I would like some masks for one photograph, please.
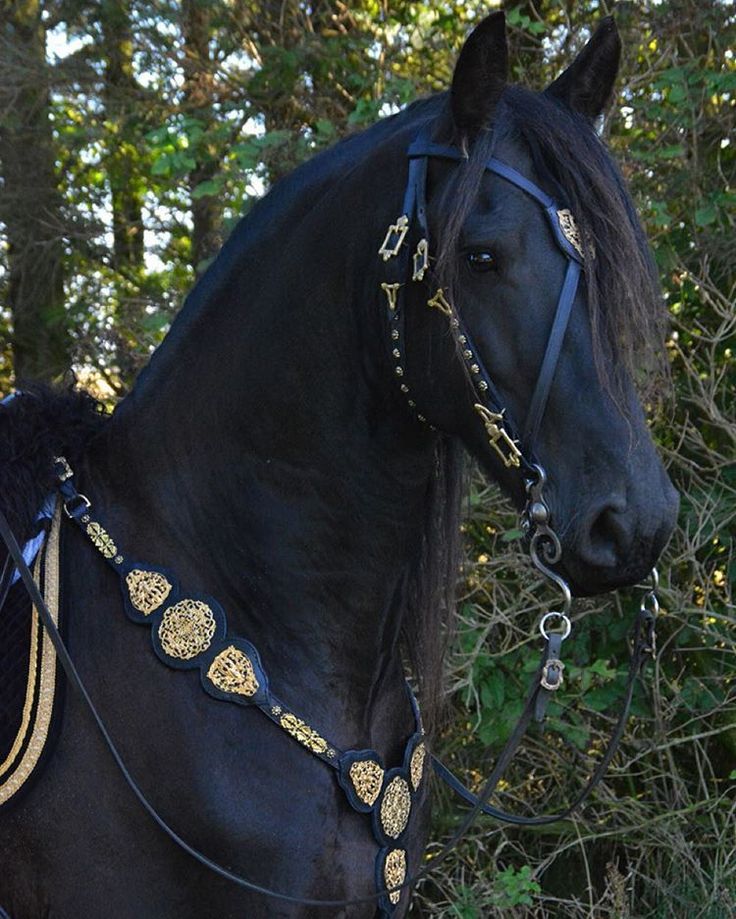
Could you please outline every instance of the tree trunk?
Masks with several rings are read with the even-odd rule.
[[[12,347],[16,384],[35,379],[48,381],[60,377],[70,366],[70,352],[64,305],[63,207],[55,170],[54,143],[50,118],[45,29],[41,20],[40,0],[17,0],[0,3],[0,140],[0,158],[4,187],[0,200],[0,215],[8,241],[8,263],[7,302],[13,321]]]
[[[101,17],[104,41],[105,65],[104,99],[106,120],[114,132],[115,139],[107,159],[107,171],[111,194],[113,218],[113,268],[125,274],[130,269],[142,268],[144,256],[144,242],[142,220],[142,195],[136,184],[135,160],[136,156],[136,139],[132,117],[137,101],[137,86],[133,71],[132,57],[133,49],[130,21],[129,0],[106,0],[101,6]]]
[[[185,0],[182,5],[184,43],[185,109],[188,114],[201,120],[205,135],[200,149],[194,151],[197,158],[197,165],[189,174],[190,192],[194,191],[199,185],[214,178],[219,169],[219,158],[214,150],[210,150],[206,138],[206,133],[216,121],[213,109],[213,79],[210,46],[211,29],[209,5],[205,0]],[[200,273],[222,244],[221,232],[222,210],[218,195],[205,195],[192,198],[191,205],[193,226],[191,262],[196,274]]]

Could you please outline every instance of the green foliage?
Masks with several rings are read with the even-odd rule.
[[[734,5],[686,0],[616,5],[625,52],[620,88],[605,134],[634,193],[661,277],[672,323],[667,343],[675,398],[650,407],[654,431],[682,497],[679,528],[664,564],[659,650],[647,684],[636,691],[631,728],[599,794],[578,820],[532,832],[482,825],[416,898],[417,916],[644,918],[677,915],[714,918],[736,915],[732,863],[736,733],[734,688],[736,551],[736,322],[733,242],[736,218]],[[202,252],[203,241],[225,231],[278,179],[309,156],[423,94],[447,88],[462,38],[485,9],[460,2],[257,3],[216,0],[201,4],[197,26],[176,2],[71,3],[47,5],[45,20],[67,54],[48,68],[55,162],[67,220],[64,231],[67,317],[74,343],[74,366],[87,383],[112,401],[123,394],[164,334],[200,266],[213,252]],[[496,752],[514,728],[537,657],[535,627],[544,597],[520,554],[517,515],[494,491],[476,480],[469,500],[457,637],[450,660],[450,724],[442,739],[443,756],[478,787],[489,767],[486,746]],[[627,635],[637,597],[580,602],[566,652],[565,684],[543,727],[533,727],[500,792],[504,807],[552,811],[570,800],[602,755],[621,698],[627,663]],[[608,4],[544,2],[505,2],[513,78],[541,88],[562,71]],[[0,393],[12,385],[11,314],[0,309]],[[457,823],[456,803],[439,789],[434,834],[439,839]],[[12,79],[39,80],[38,72],[15,70]],[[11,106],[1,113],[7,127],[15,116]],[[8,244],[4,238],[0,258],[5,270]]]

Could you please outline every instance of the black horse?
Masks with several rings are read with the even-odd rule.
[[[414,724],[401,661],[402,636],[411,654],[428,722],[438,690],[444,615],[452,602],[464,449],[522,506],[524,475],[502,462],[478,413],[467,367],[443,310],[427,308],[438,284],[471,333],[510,419],[525,422],[567,265],[543,211],[523,190],[483,167],[491,156],[512,166],[574,213],[585,264],[534,450],[550,479],[545,495],[564,551],[558,569],[582,596],[633,584],[651,570],[673,527],[678,502],[651,441],[631,377],[647,347],[661,348],[661,305],[648,252],[628,195],[593,126],[611,94],[621,48],[614,24],[606,19],[571,67],[541,95],[507,84],[504,18],[498,13],[480,23],[460,54],[450,92],[421,101],[318,156],[278,184],[237,229],[190,296],[162,347],[108,422],[73,420],[69,397],[19,399],[0,414],[4,436],[36,444],[32,459],[2,465],[2,502],[20,536],[46,493],[53,452],[64,451],[85,494],[134,556],[174,569],[191,590],[218,597],[235,631],[257,646],[275,692],[344,748],[375,748],[389,767],[399,765]],[[176,831],[209,856],[254,881],[298,897],[338,899],[373,895],[376,844],[364,816],[352,811],[329,769],[255,709],[222,704],[204,693],[192,673],[174,674],[151,655],[146,631],[126,622],[113,574],[69,522],[63,525],[63,591],[70,651],[133,776]],[[0,816],[0,904],[13,919],[181,919],[185,917],[374,916],[376,902],[332,909],[298,906],[246,892],[193,862],[150,822],[123,782],[78,696],[68,689],[61,733],[51,761],[30,792]],[[420,130],[468,155],[461,163],[431,156],[427,180],[432,269],[424,280],[405,284],[405,343],[398,375],[388,329],[384,264],[376,251],[399,210],[407,176],[406,150]],[[407,843],[409,871],[417,870],[427,838],[427,795]],[[409,909],[405,889],[396,915]]]

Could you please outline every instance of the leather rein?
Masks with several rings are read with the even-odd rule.
[[[547,478],[533,451],[555,373],[583,265],[583,246],[572,216],[541,189],[505,163],[491,157],[484,167],[529,194],[545,210],[555,240],[568,261],[552,327],[522,437],[518,436],[467,329],[440,286],[427,303],[447,316],[474,391],[474,408],[485,428],[489,443],[506,467],[520,470],[528,499],[521,516],[533,565],[563,593],[562,609],[548,611],[539,622],[545,645],[519,720],[478,795],[472,793],[437,757],[431,757],[435,773],[472,807],[451,837],[422,869],[397,875],[386,871],[394,839],[401,839],[421,780],[424,755],[417,752],[424,744],[420,716],[412,698],[418,728],[408,745],[403,769],[385,770],[375,751],[339,751],[271,694],[257,651],[246,639],[228,636],[224,612],[212,598],[175,600],[180,596],[176,580],[169,572],[129,561],[118,550],[112,537],[92,514],[90,501],[75,489],[72,471],[62,457],[55,462],[57,485],[66,512],[121,577],[126,612],[133,621],[151,625],[154,650],[164,663],[176,669],[199,668],[203,688],[217,699],[256,706],[335,771],[354,809],[373,814],[374,834],[381,848],[378,861],[383,870],[375,894],[340,901],[298,897],[256,884],[208,858],[178,835],[155,809],[131,775],[77,671],[4,514],[0,511],[0,535],[50,638],[69,681],[80,694],[129,788],[155,823],[180,848],[208,869],[245,889],[293,904],[336,908],[376,901],[390,917],[403,889],[413,885],[449,855],[481,812],[519,826],[539,826],[563,819],[583,803],[603,777],[623,736],[637,678],[655,646],[656,570],[634,622],[630,663],[622,707],[606,751],[582,791],[568,807],[554,815],[527,817],[506,813],[488,804],[532,720],[543,721],[548,701],[563,683],[562,643],[570,633],[571,590],[554,568],[563,553],[543,494]],[[388,229],[379,253],[389,278],[380,285],[386,296],[390,354],[400,388],[420,422],[429,423],[418,411],[405,378],[404,328],[405,318],[404,288],[408,278],[420,284],[429,270],[429,238],[426,195],[428,159],[434,157],[456,162],[467,159],[458,149],[430,142],[426,128],[408,148],[408,179],[401,216]],[[383,812],[390,786],[404,794],[403,782],[409,795],[404,825],[395,836]],[[199,615],[200,636],[206,633],[208,642],[191,650],[191,619]],[[407,237],[416,219],[419,236],[410,264]],[[381,769],[380,788],[371,800],[370,779]],[[172,611],[187,617],[184,630],[177,634]],[[414,786],[416,760],[419,778]]]

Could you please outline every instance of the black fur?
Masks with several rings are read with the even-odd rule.
[[[28,387],[8,403],[0,407],[0,506],[21,545],[29,533],[34,519],[45,498],[54,487],[53,458],[62,454],[72,463],[77,463],[90,439],[99,432],[107,417],[102,405],[85,392],[72,387],[60,390],[38,384]],[[5,548],[0,545],[0,556]]]

